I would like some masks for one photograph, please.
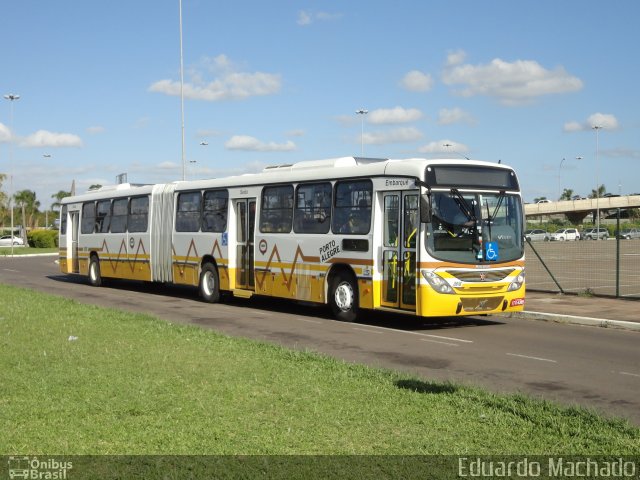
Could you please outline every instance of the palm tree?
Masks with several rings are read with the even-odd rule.
[[[8,203],[7,205],[8,196],[2,190],[2,182],[6,179],[7,175],[0,172],[0,225],[4,225],[4,218],[7,213],[8,209]]]
[[[56,200],[56,201],[52,203],[51,208],[51,209],[55,211],[61,207],[61,201],[63,198],[71,196],[71,192],[61,190],[55,194],[54,194],[50,197]]]
[[[603,184],[598,187],[597,191],[594,189],[592,189],[592,193],[589,196],[589,198],[602,198],[606,192],[606,188],[604,184]]]
[[[559,199],[560,200],[571,200],[572,197],[574,192],[572,189],[565,188],[562,194]]]
[[[37,213],[40,203],[36,198],[36,193],[30,190],[20,190],[13,196],[17,206],[20,207],[22,211],[22,222],[23,228],[27,228],[27,225],[32,226],[34,214]],[[26,215],[28,211],[29,217],[29,221],[27,224]]]

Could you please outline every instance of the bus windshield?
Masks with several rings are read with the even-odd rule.
[[[519,196],[505,193],[462,193],[453,187],[450,191],[431,193],[431,206],[432,210],[431,221],[427,226],[427,249],[432,256],[440,260],[474,264],[513,261],[521,258],[523,254],[522,206]]]

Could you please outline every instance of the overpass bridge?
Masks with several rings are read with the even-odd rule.
[[[565,214],[571,222],[576,224],[581,222],[588,214],[595,214],[599,207],[602,219],[602,212],[619,209],[640,208],[640,195],[629,195],[625,196],[607,196],[596,199],[595,198],[576,200],[566,200],[532,204],[525,204],[525,213],[527,217],[534,217],[546,215]]]

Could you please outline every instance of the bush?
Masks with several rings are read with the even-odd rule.
[[[30,247],[41,248],[53,248],[58,247],[58,230],[35,230],[28,233],[27,237],[28,243]]]

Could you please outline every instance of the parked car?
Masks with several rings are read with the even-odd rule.
[[[24,242],[22,238],[20,237],[8,235],[5,235],[0,237],[0,247],[10,247],[12,244],[12,237],[13,239],[13,246],[24,246]]]
[[[619,234],[617,238],[624,239],[636,239],[640,238],[640,229],[636,228],[628,228],[626,229],[622,229]]]
[[[591,228],[583,231],[583,240],[593,240],[600,239],[607,240],[609,237],[609,231],[605,228]]]
[[[580,240],[580,234],[577,229],[573,228],[562,228],[564,229],[559,229],[555,232],[551,234],[550,239],[552,241],[557,241]]]
[[[534,229],[525,231],[525,238],[530,241],[549,241],[550,239],[549,233],[547,231],[540,229]]]

